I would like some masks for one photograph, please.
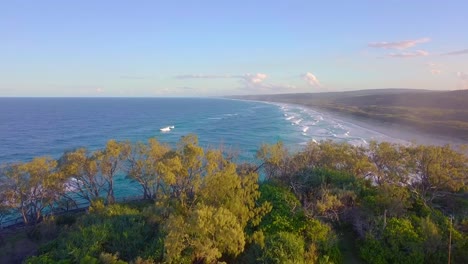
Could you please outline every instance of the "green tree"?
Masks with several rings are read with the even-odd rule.
[[[195,210],[191,211],[185,221],[179,216],[174,216],[169,218],[167,227],[168,233],[165,239],[166,256],[168,261],[172,263],[179,263],[184,257],[182,251],[186,251],[190,252],[189,258],[194,262],[212,263],[218,259],[224,254],[237,255],[243,251],[245,243],[243,228],[233,213],[222,207],[216,208],[211,206],[199,205]]]
[[[411,181],[411,190],[421,198],[426,204],[431,205],[435,199],[444,197],[458,191],[467,190],[468,182],[468,158],[467,156],[452,149],[449,145],[441,147],[437,146],[421,146],[412,147],[409,152],[413,158],[412,163],[413,168],[412,173],[414,175]]]
[[[377,263],[381,264],[386,263],[405,263],[409,264],[424,263],[423,238],[418,234],[417,230],[409,220],[401,218],[390,218],[387,225],[380,240],[369,235],[361,248],[361,255],[366,262],[373,263]]]
[[[406,184],[408,183],[410,157],[408,150],[405,146],[384,142],[379,143],[374,141],[372,141],[369,146],[369,158],[375,166],[376,170],[369,174],[373,178],[373,182],[379,185],[388,184]]]
[[[107,196],[107,202],[111,204],[115,202],[114,187],[114,181],[117,174],[123,170],[124,163],[127,159],[130,152],[130,144],[127,142],[118,142],[114,140],[109,140],[106,145],[105,149],[97,153],[102,177],[103,177],[106,182]]]
[[[236,256],[244,250],[244,246],[250,235],[245,230],[248,225],[254,226],[259,224],[261,218],[269,209],[268,204],[258,204],[257,200],[260,195],[258,188],[258,175],[250,171],[238,175],[235,164],[225,158],[219,150],[213,150],[205,151],[197,145],[197,141],[195,137],[182,138],[177,152],[163,164],[166,179],[171,179],[170,186],[173,191],[170,200],[161,206],[168,208],[168,219],[164,220],[164,229],[167,233],[164,243],[166,251],[165,257],[168,262],[177,263],[202,262],[211,263],[225,256]],[[164,164],[172,160],[179,160],[175,169],[171,170]],[[174,177],[168,177],[171,173]]]
[[[34,224],[41,220],[45,211],[52,209],[56,201],[58,201],[63,194],[65,181],[62,173],[57,170],[57,161],[47,157],[34,158],[31,162],[13,164],[6,169],[4,173],[6,184],[9,188],[4,193],[8,205],[19,210],[25,224]]]
[[[262,259],[264,263],[293,264],[299,264],[304,263],[305,250],[304,252],[305,244],[304,239],[298,235],[292,233],[286,232],[278,232],[267,237],[266,242],[265,248]]]
[[[166,157],[170,149],[169,147],[160,143],[155,139],[149,139],[147,145],[139,142],[132,146],[130,155],[129,156],[128,177],[133,180],[139,183],[143,191],[143,197],[146,199],[156,199],[158,193],[159,193],[163,183],[162,177],[160,173],[161,168],[160,165]]]
[[[67,184],[70,188],[69,189],[80,197],[91,203],[94,200],[98,199],[105,187],[106,181],[100,174],[97,153],[90,154],[85,148],[81,148],[74,151],[65,153],[59,160],[59,165],[62,172],[68,180]]]

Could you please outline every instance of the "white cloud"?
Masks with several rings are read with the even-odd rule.
[[[259,84],[263,82],[268,76],[266,74],[262,73],[258,73],[254,74],[246,74],[239,76],[237,76],[245,80],[247,83],[252,84]]]
[[[306,80],[307,83],[312,86],[321,87],[321,85],[317,77],[313,74],[309,72],[307,72],[307,73],[303,75],[303,79]]]
[[[392,53],[388,54],[389,57],[400,58],[411,58],[418,57],[427,56],[430,54],[426,51],[422,50],[417,50],[413,52],[408,52]]]
[[[371,47],[375,48],[394,49],[398,49],[400,50],[409,48],[421,43],[425,43],[430,41],[430,38],[422,38],[420,39],[412,40],[408,40],[393,42],[379,42],[369,43],[368,46]]]
[[[432,69],[430,70],[431,74],[436,75],[442,74],[441,73],[442,71],[438,69]]]
[[[105,91],[101,88],[97,88],[95,91],[97,92],[95,93],[102,93]]]
[[[468,49],[466,49],[462,50],[454,51],[442,54],[443,55],[461,55],[468,54]]]

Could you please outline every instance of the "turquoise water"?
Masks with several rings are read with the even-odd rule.
[[[159,140],[173,145],[184,135],[191,133],[197,134],[201,145],[207,147],[222,147],[239,153],[239,160],[253,160],[255,152],[262,143],[273,143],[281,140],[294,150],[309,141],[330,139],[364,145],[371,140],[398,141],[381,134],[300,106],[223,99],[203,98],[22,98],[0,98],[0,164],[18,161],[27,161],[36,156],[46,155],[58,158],[64,151],[82,147],[86,147],[92,150],[102,148],[109,139],[137,141],[145,141],[153,136]],[[117,182],[116,190],[121,195],[133,194],[136,187],[122,177]],[[161,132],[160,128],[175,126],[168,132]]]

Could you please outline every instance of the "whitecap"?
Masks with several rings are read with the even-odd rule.
[[[171,130],[175,128],[175,126],[168,126],[166,127],[160,128],[160,131],[164,133],[166,132],[170,132]]]

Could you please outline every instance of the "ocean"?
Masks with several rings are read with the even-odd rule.
[[[154,137],[161,141],[173,145],[183,136],[192,133],[197,134],[201,145],[207,147],[223,147],[238,152],[243,159],[253,158],[256,151],[261,144],[282,141],[294,150],[311,140],[319,141],[329,139],[348,142],[352,144],[366,144],[371,140],[400,141],[375,131],[342,121],[334,117],[301,106],[225,99],[205,98],[0,98],[0,164],[18,161],[27,161],[37,156],[47,155],[57,158],[65,151],[81,147],[86,147],[91,150],[102,148],[109,139],[137,141],[145,141],[150,138]],[[160,128],[175,126],[168,132],[161,132]]]
[[[371,140],[398,142],[402,140],[389,137],[375,131],[342,121],[334,117],[300,106],[259,102],[210,98],[0,98],[0,164],[22,161],[28,161],[37,156],[50,156],[57,159],[65,151],[83,147],[93,150],[103,148],[109,139],[137,141],[145,141],[152,137],[174,146],[181,136],[193,133],[198,136],[200,144],[205,147],[220,147],[238,153],[239,159],[253,161],[257,150],[262,143],[274,143],[281,140],[293,151],[298,150],[309,141],[332,140],[348,142],[357,145],[365,145]],[[135,184],[129,183],[122,175],[116,183],[116,192],[119,196],[134,193]],[[175,127],[167,132],[161,132],[160,128]]]

